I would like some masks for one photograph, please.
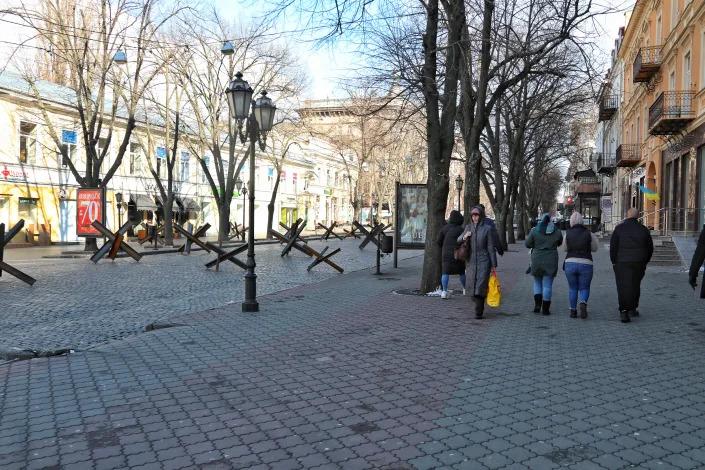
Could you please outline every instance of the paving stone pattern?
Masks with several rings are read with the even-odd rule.
[[[160,330],[103,344],[78,354],[0,364],[0,469],[371,469],[550,469],[703,468],[705,464],[705,321],[702,301],[694,297],[683,272],[648,270],[644,284],[641,316],[626,326],[618,321],[614,280],[604,249],[595,257],[598,265],[588,320],[568,318],[567,284],[561,272],[556,280],[552,316],[537,316],[527,311],[533,304],[531,279],[524,275],[526,251],[514,252],[501,257],[502,307],[488,310],[487,319],[474,321],[468,299],[458,295],[449,299],[393,295],[392,290],[416,286],[421,266],[419,257],[405,261],[380,280],[366,270],[262,296],[261,313],[244,315],[237,304],[170,318],[188,326]]]
[[[13,261],[13,265],[39,279],[33,287],[7,275],[0,278],[0,358],[3,351],[10,353],[25,349],[43,352],[64,349],[84,350],[102,342],[142,333],[148,324],[165,320],[172,315],[198,311],[242,301],[244,297],[244,271],[228,261],[219,267],[219,272],[204,267],[205,263],[214,259],[216,255],[194,250],[191,255],[165,254],[143,257],[138,264],[130,258],[120,258],[115,261],[103,260],[96,264],[87,259],[45,259],[22,262]],[[313,260],[293,249],[290,256],[281,258],[282,245],[276,244],[256,246],[258,295],[269,293],[338,276],[338,272],[323,263],[307,273],[306,268]],[[348,272],[374,266],[377,254],[370,246],[362,251],[358,248],[360,241],[310,241],[310,246],[319,250],[326,246],[343,248],[333,259]],[[421,251],[399,251],[399,259],[418,256]],[[387,265],[393,260],[388,256],[381,261]],[[244,262],[246,253],[238,256]]]

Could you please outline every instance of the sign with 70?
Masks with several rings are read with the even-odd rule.
[[[101,233],[91,225],[97,219],[100,223],[105,224],[105,192],[104,188],[79,188],[77,191],[77,236],[82,237],[102,237]]]

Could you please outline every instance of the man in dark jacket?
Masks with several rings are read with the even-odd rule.
[[[649,230],[637,220],[638,212],[637,208],[630,208],[627,213],[627,219],[616,227],[610,239],[610,256],[616,279],[620,316],[621,322],[626,323],[630,321],[630,317],[634,317],[639,315],[637,308],[639,303],[640,293],[640,283],[644,276],[646,267],[653,254],[653,242]]]
[[[494,220],[489,218],[485,216],[484,223],[490,227],[491,229],[494,244],[496,252],[502,257],[504,253],[501,241]],[[484,204],[478,204],[476,207],[480,208],[484,214],[486,213]]]
[[[689,284],[695,289],[697,286],[697,280],[700,269],[705,261],[705,225],[700,234],[695,252],[690,266],[689,275]],[[700,298],[705,298],[705,282],[702,283]]]

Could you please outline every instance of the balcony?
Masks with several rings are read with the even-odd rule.
[[[662,59],[661,54],[661,46],[644,47],[640,49],[633,64],[633,83],[648,83],[651,78],[660,68]]]
[[[649,133],[652,135],[676,135],[681,133],[696,116],[692,106],[694,93],[690,91],[667,91],[660,94],[649,109]]]
[[[600,183],[598,178],[593,176],[594,177],[579,177],[577,181],[578,183],[576,193],[596,193],[600,192]]]
[[[598,122],[607,121],[611,120],[613,116],[618,109],[619,101],[619,95],[607,95],[600,98],[598,117]]]
[[[616,169],[616,159],[614,154],[599,153],[597,156],[597,173],[605,175],[609,175],[613,174]]]
[[[617,148],[615,162],[617,167],[633,167],[638,165],[641,160],[641,144],[622,144]]]

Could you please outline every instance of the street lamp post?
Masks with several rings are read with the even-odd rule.
[[[243,211],[242,226],[243,230],[241,233],[241,237],[244,242],[245,239],[245,233],[244,231],[246,218],[246,202],[247,188],[242,188],[243,184],[242,180],[238,177],[235,184],[238,191],[242,193],[243,199]]]
[[[123,193],[119,192],[115,194],[115,199],[117,203],[117,207],[119,222],[119,226],[117,227],[122,227],[122,211]]]
[[[461,203],[460,205],[461,197],[461,192],[463,185],[463,180],[460,175],[458,175],[455,181],[458,194],[458,201],[457,203],[458,211],[460,211]]]
[[[256,285],[254,241],[255,235],[254,227],[255,209],[255,142],[259,143],[261,150],[266,149],[266,138],[273,125],[276,107],[265,91],[262,92],[261,97],[252,102],[253,91],[248,82],[242,79],[242,75],[239,71],[234,79],[225,90],[232,117],[236,120],[241,141],[244,145],[248,137],[250,141],[249,160],[249,215],[248,246],[245,279],[245,299],[242,304],[242,312],[258,312],[259,306],[256,297]],[[245,133],[242,132],[242,127],[245,120],[247,124]],[[230,146],[234,144],[231,133]],[[252,105],[252,112],[250,113],[250,105]]]

